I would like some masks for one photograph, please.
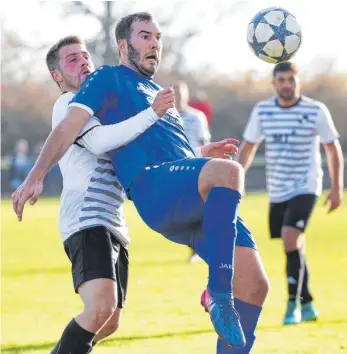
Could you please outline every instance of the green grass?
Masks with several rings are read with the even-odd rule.
[[[180,354],[193,353],[206,354],[215,353],[216,336],[213,331],[208,317],[199,306],[200,295],[206,283],[207,267],[202,263],[190,266],[185,260],[189,253],[186,248],[169,242],[159,235],[151,232],[142,222],[130,202],[126,208],[132,239],[130,250],[131,260],[129,293],[122,324],[117,334],[97,347],[93,352],[97,353],[138,354]],[[67,322],[81,310],[80,298],[73,291],[69,263],[63,249],[57,227],[58,200],[42,200],[34,207],[27,207],[22,224],[17,222],[8,201],[2,203],[2,353],[48,353],[60,335]],[[315,211],[307,233],[308,258],[311,271],[312,287],[320,314],[319,322],[284,328],[281,324],[285,304],[286,290],[284,275],[284,258],[280,241],[269,241],[267,231],[267,200],[264,195],[250,194],[243,200],[241,213],[256,237],[272,286],[257,332],[257,341],[253,353],[320,353],[324,354],[347,353],[347,275],[346,268],[347,224],[347,205],[331,215],[326,215],[321,198]]]

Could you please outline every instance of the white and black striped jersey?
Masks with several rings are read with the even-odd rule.
[[[302,96],[295,105],[286,108],[279,106],[277,99],[273,97],[259,102],[254,107],[243,135],[244,140],[250,143],[259,143],[265,139],[266,176],[269,197],[272,202],[282,202],[288,200],[297,195],[304,194],[311,194],[320,195],[322,190],[322,180],[323,172],[321,166],[320,142],[327,144],[332,142],[339,137],[328,109],[323,103]]]
[[[59,228],[63,241],[76,232],[80,230],[97,226],[105,226],[125,247],[129,242],[128,228],[123,215],[123,205],[125,198],[125,193],[116,176],[109,158],[106,154],[96,156],[85,148],[73,144],[59,162],[59,166],[61,170],[63,178],[63,189],[61,197],[61,204],[59,222]],[[52,117],[52,124],[53,130],[65,117],[68,110],[68,105],[74,95],[71,91],[60,96],[54,105]],[[83,129],[80,136],[95,126],[100,125],[99,120],[95,117],[91,117]]]
[[[208,125],[207,119],[204,113],[198,110],[191,107],[189,107],[184,111],[179,113],[183,122],[183,126],[185,134],[192,148],[194,149],[203,145],[210,142],[211,137]]]

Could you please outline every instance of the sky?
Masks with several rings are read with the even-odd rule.
[[[347,4],[343,1],[335,0],[278,0],[274,1],[262,0],[238,0],[237,4],[231,0],[186,0],[184,10],[172,31],[181,31],[192,23],[200,28],[200,35],[189,42],[185,49],[187,67],[193,70],[208,66],[213,71],[220,74],[233,75],[251,70],[266,74],[271,71],[272,65],[261,61],[252,54],[246,40],[247,25],[259,10],[272,6],[280,6],[294,14],[302,28],[303,43],[293,60],[306,72],[324,70],[328,64],[332,63],[335,71],[347,72],[346,17]],[[97,22],[85,16],[71,17],[61,17],[61,9],[67,1],[54,1],[12,0],[3,2],[0,6],[2,27],[18,32],[25,41],[39,43],[53,43],[64,35],[72,34],[78,34],[85,38],[91,38],[99,29]],[[145,10],[152,11],[156,9],[155,15],[159,16],[166,11],[172,10],[179,1],[182,5],[183,0],[173,0],[169,2],[162,0],[151,0],[143,1],[127,0],[134,5],[134,10]],[[98,6],[99,0],[85,2],[93,6]],[[222,10],[223,16],[216,21],[218,10]],[[158,5],[165,3],[165,7],[158,11]],[[173,10],[171,17],[175,14]]]

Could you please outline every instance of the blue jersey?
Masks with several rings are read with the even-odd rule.
[[[123,65],[118,66],[103,66],[87,77],[80,90],[75,96],[70,106],[75,106],[85,109],[92,115],[97,116],[103,125],[118,123],[131,117],[148,108],[153,102],[156,95],[162,88],[150,79],[143,76]],[[124,188],[128,190],[133,180],[149,166],[159,165],[165,162],[174,161],[195,156],[184,133],[182,121],[176,109],[169,109],[166,114],[145,132],[132,142],[125,146],[109,153],[115,171]]]

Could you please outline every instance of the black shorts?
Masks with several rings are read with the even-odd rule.
[[[279,203],[270,203],[269,222],[270,230],[270,234],[271,238],[281,238],[281,230],[283,226],[289,226],[297,229],[303,231],[305,230],[318,196],[311,194],[302,194],[304,195],[299,195],[287,201]]]
[[[128,283],[128,275],[129,259],[128,250],[122,246],[112,234],[105,228],[105,227],[100,226],[82,230],[69,237],[64,243],[65,251],[69,258],[72,264],[72,275],[75,292],[78,293],[78,289],[80,285],[87,281],[95,279],[106,278],[114,280],[117,284],[117,308],[123,308],[126,299]]]

